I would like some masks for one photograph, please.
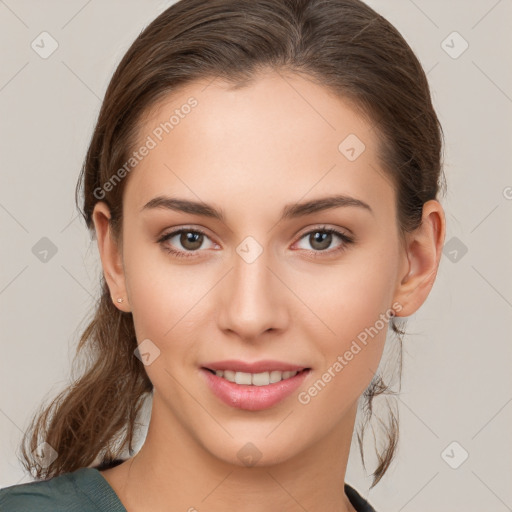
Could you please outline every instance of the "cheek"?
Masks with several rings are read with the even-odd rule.
[[[293,276],[294,291],[308,307],[316,330],[316,334],[311,338],[321,341],[323,352],[330,353],[342,349],[360,333],[376,324],[379,331],[383,329],[380,320],[382,314],[389,313],[394,291],[395,272],[393,254],[388,252],[388,257],[374,257],[374,248],[365,251],[355,252],[337,267],[319,267],[310,273],[302,272]]]
[[[137,333],[148,338],[150,334],[158,339],[164,339],[171,336],[175,327],[189,321],[189,316],[198,306],[202,296],[208,291],[208,283],[203,271],[200,278],[197,271],[192,266],[175,264],[169,255],[156,244],[127,239],[125,243],[125,255],[124,259],[126,282],[129,293],[129,297]]]
[[[316,318],[310,327],[309,338],[315,340],[315,349],[321,356],[321,364],[317,372],[317,383],[304,398],[304,402],[315,401],[321,407],[327,407],[329,402],[338,403],[340,407],[355,400],[367,387],[379,365],[393,313],[391,307],[394,288],[396,250],[390,245],[383,250],[380,257],[377,246],[355,253],[335,270],[331,269],[307,278],[302,277],[296,281],[301,284],[296,293],[302,297],[306,297]]]
[[[196,365],[199,357],[197,339],[197,328],[207,302],[201,300],[208,290],[207,280],[194,275],[188,267],[170,264],[165,254],[151,253],[139,248],[125,257],[125,265],[135,332],[139,344],[148,338],[160,350],[154,362],[144,367],[156,390],[169,390],[161,394],[166,395],[172,389],[171,395],[175,397],[173,404],[168,403],[169,407],[184,407],[186,400],[178,383],[189,377],[185,375],[185,370]],[[177,378],[177,383],[171,376]]]
[[[317,428],[317,421],[313,418],[321,418],[322,428],[326,431],[357,406],[357,401],[368,386],[378,368],[383,352],[390,323],[392,317],[387,302],[382,299],[388,292],[384,284],[380,290],[376,290],[374,281],[363,282],[359,280],[357,293],[338,293],[332,302],[325,301],[324,320],[336,334],[323,330],[324,336],[316,336],[316,349],[321,355],[321,363],[316,367],[314,377],[297,397],[298,407],[303,411],[305,422],[304,427],[307,431],[306,423],[310,423],[310,428]]]

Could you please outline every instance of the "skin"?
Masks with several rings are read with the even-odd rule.
[[[211,512],[240,509],[248,512],[289,511],[353,511],[343,486],[359,398],[369,384],[382,356],[388,323],[308,404],[299,403],[298,392],[307,391],[350,346],[353,340],[395,305],[396,316],[410,316],[424,303],[435,280],[445,234],[445,216],[439,201],[424,204],[422,225],[401,246],[397,226],[394,189],[377,159],[377,138],[372,126],[346,102],[303,77],[268,71],[247,87],[232,91],[221,80],[196,82],[160,102],[146,117],[140,132],[140,142],[193,95],[199,103],[130,173],[123,196],[123,240],[117,245],[108,229],[109,209],[103,201],[96,204],[93,215],[102,265],[114,303],[121,310],[132,313],[138,342],[149,338],[161,352],[145,369],[154,386],[152,415],[145,443],[135,456],[118,466],[101,472],[129,511],[207,510]],[[313,368],[300,390],[267,411],[247,411],[227,406],[211,393],[198,371],[203,363],[225,359],[258,360],[271,358]],[[284,205],[336,194],[347,194],[370,204],[373,213],[359,207],[338,207],[287,220],[279,220]],[[163,194],[212,204],[225,214],[225,222],[203,216],[164,209],[140,211],[150,199]],[[208,233],[192,258],[176,258],[165,247],[190,252],[195,246],[178,236],[158,244],[158,237],[180,227],[201,229]],[[367,147],[355,161],[349,161],[337,148],[349,134],[355,134]],[[249,235],[264,249],[260,256],[249,265],[235,249]],[[325,226],[355,237],[355,243],[346,245],[335,235],[323,245],[308,234]],[[249,441],[259,449],[261,459],[250,468],[236,455]]]

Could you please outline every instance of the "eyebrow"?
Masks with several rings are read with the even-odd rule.
[[[357,207],[365,210],[374,215],[372,208],[368,204],[361,200],[345,195],[333,195],[304,202],[286,205],[282,211],[281,220],[286,220],[312,214],[317,212],[340,207]],[[140,212],[155,209],[167,209],[192,214],[213,218],[225,223],[225,218],[223,212],[206,203],[160,195],[152,199],[144,205]]]

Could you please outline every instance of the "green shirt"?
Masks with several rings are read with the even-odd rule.
[[[113,489],[97,468],[82,468],[45,480],[36,481],[15,485],[0,489],[0,512],[127,512]],[[345,492],[357,512],[375,512],[374,508],[351,487],[345,483]]]

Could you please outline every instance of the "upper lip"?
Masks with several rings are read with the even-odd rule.
[[[238,360],[223,360],[225,361],[220,361],[205,363],[202,367],[213,370],[228,370],[249,373],[260,373],[268,371],[300,371],[307,368],[306,366],[293,364],[274,360],[264,360],[253,362],[246,362]]]

